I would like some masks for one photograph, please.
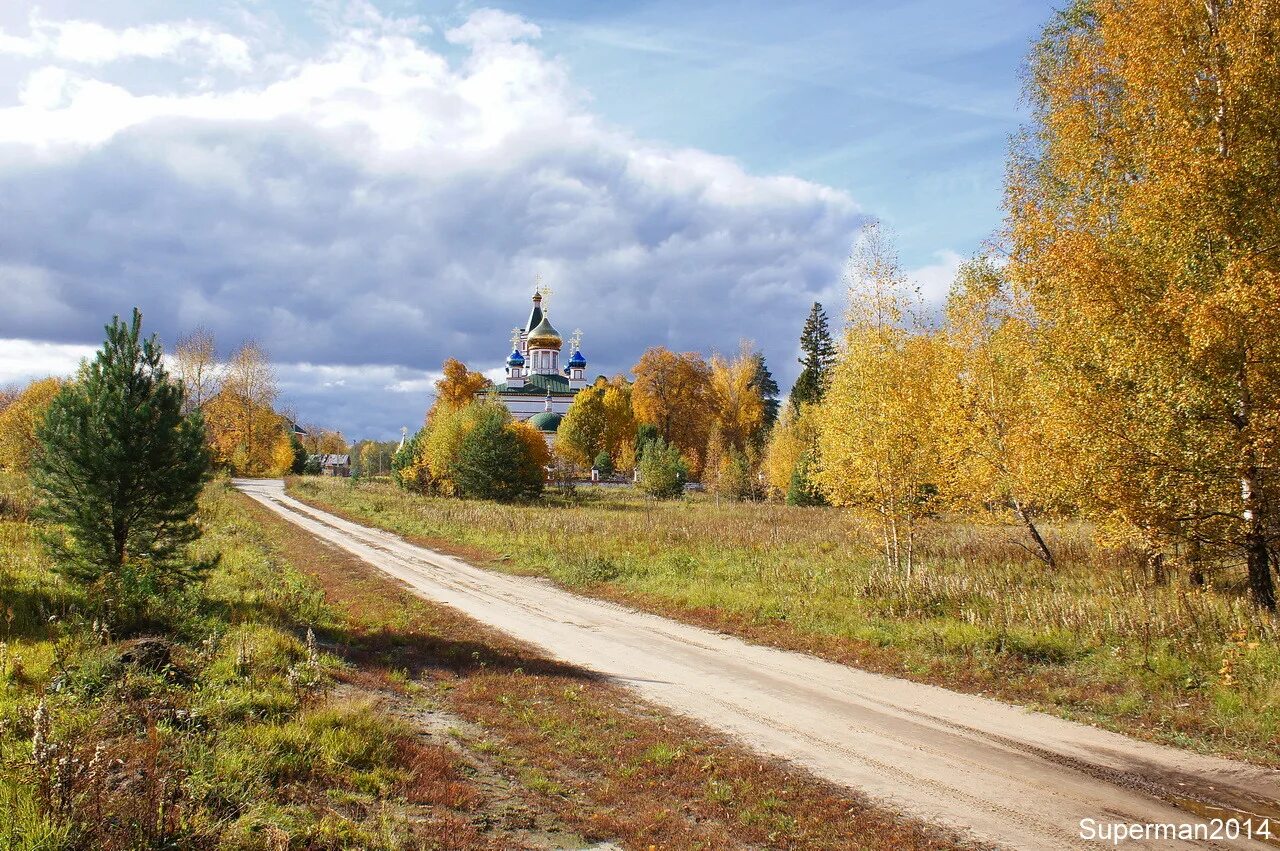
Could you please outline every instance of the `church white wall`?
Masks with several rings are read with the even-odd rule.
[[[523,420],[546,410],[546,395],[529,395],[503,394],[499,397],[517,419]],[[552,411],[562,415],[567,413],[572,401],[572,397],[552,397],[551,406]]]

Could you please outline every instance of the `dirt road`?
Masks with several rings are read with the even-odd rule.
[[[980,839],[1019,849],[1110,847],[1110,841],[1082,841],[1081,820],[1094,819],[1099,833],[1112,823],[1195,824],[1214,817],[1269,817],[1277,841],[1268,845],[1240,840],[1179,843],[1161,839],[1126,841],[1123,848],[1280,847],[1280,773],[1149,744],[987,699],[873,674],[796,653],[766,648],[603,601],[577,596],[541,580],[491,572],[315,509],[286,496],[280,481],[236,481],[242,491],[320,538],[361,558],[421,593],[545,650],[551,656],[610,676],[652,701],[738,736],[758,750],[789,759],[819,775],[870,794],[925,820],[966,828]]]

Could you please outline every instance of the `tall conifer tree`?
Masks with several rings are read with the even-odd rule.
[[[830,334],[827,317],[821,303],[815,302],[805,323],[800,340],[802,355],[798,362],[804,367],[794,385],[790,397],[793,408],[819,401],[824,395],[831,368],[835,360],[836,350]]]

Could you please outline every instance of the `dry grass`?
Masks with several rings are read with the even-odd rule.
[[[1017,529],[937,521],[922,530],[919,568],[911,577],[886,569],[860,527],[846,512],[765,504],[717,504],[705,498],[657,504],[617,491],[515,506],[411,496],[386,486],[304,479],[291,482],[292,493],[319,505],[511,572],[547,575],[568,586],[743,635],[756,640],[968,691],[985,692],[1158,741],[1280,765],[1280,622],[1248,603],[1236,571],[1224,568],[1210,575],[1211,588],[1195,588],[1177,577],[1167,586],[1152,586],[1131,553],[1097,548],[1087,529],[1077,525],[1047,530],[1061,567],[1048,572],[1022,545]]]
[[[955,848],[955,838],[878,807],[854,794],[745,751],[742,747],[691,722],[664,715],[584,671],[547,660],[529,648],[441,606],[428,603],[358,559],[325,545],[260,509],[257,520],[280,536],[286,553],[321,585],[331,603],[342,611],[348,653],[364,671],[382,670],[385,681],[426,687],[421,698],[430,712],[448,711],[474,725],[467,746],[491,754],[508,777],[533,796],[536,811],[552,815],[590,841],[612,840],[635,849],[754,848]]]

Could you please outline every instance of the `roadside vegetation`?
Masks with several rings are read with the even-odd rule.
[[[630,489],[580,488],[572,497],[550,496],[535,504],[511,505],[407,495],[388,484],[291,479],[289,492],[326,509],[509,572],[546,575],[567,586],[768,643],[811,652],[873,670],[1007,699],[1162,742],[1280,765],[1280,622],[1250,602],[1242,589],[1207,590],[1175,576],[1164,586],[1149,583],[1139,553],[1097,545],[1092,529],[1079,524],[1048,525],[1043,533],[1058,554],[1058,568],[1048,572],[1014,527],[926,519],[918,532],[916,569],[909,575],[884,563],[875,534],[846,511],[762,503],[725,503],[698,494],[676,502],[656,501]]]
[[[412,840],[448,837],[468,816],[445,800],[427,814],[417,792],[433,783],[464,783],[451,761],[423,762],[419,756],[431,749],[411,724],[379,708],[378,693],[343,685],[355,673],[349,664],[317,645],[314,634],[330,635],[336,625],[319,592],[278,555],[223,484],[215,482],[203,497],[198,520],[206,533],[190,554],[218,561],[205,580],[151,607],[148,630],[117,635],[108,624],[89,615],[95,608],[82,586],[59,576],[27,519],[33,497],[22,478],[8,473],[0,482],[1,524],[0,600],[4,607],[4,641],[0,648],[0,846],[13,849],[238,848],[401,848]]]
[[[369,566],[327,548],[232,490],[226,477],[209,480],[210,453],[201,409],[187,408],[183,385],[169,377],[158,340],[142,337],[140,314],[111,322],[102,349],[69,380],[8,399],[3,424],[8,451],[0,481],[0,848],[32,851],[159,848],[260,849],[568,849],[609,841],[630,848],[955,848],[956,838],[743,750],[698,726],[662,715],[586,672],[552,662],[462,617],[413,597]],[[520,441],[502,418],[480,421],[460,471],[460,481],[482,480],[488,453],[510,454]]]

